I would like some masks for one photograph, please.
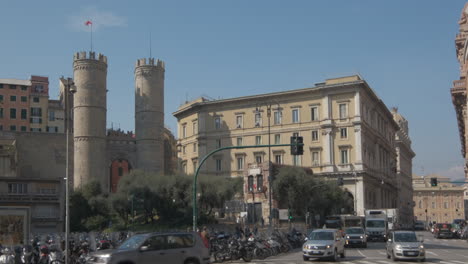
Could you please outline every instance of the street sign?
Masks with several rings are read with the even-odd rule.
[[[240,212],[240,217],[247,217],[247,212]]]
[[[289,216],[288,211],[288,209],[280,209],[278,210],[279,212],[279,220],[288,220]]]

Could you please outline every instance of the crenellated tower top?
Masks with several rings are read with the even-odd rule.
[[[96,58],[96,53],[91,51],[89,54],[85,51],[81,51],[83,52],[78,52],[74,54],[74,61],[81,60],[94,60],[102,62],[106,64],[107,64],[107,57],[100,53],[99,52]]]
[[[146,58],[141,58],[143,59],[138,59],[136,62],[135,67],[148,66],[155,66],[160,68],[165,69],[165,63],[161,60],[157,59],[156,61],[156,63],[154,58],[148,58],[148,63],[146,59]]]

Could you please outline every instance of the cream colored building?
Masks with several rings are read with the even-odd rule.
[[[178,139],[180,168],[185,173],[192,174],[203,157],[217,148],[231,146],[264,145],[268,144],[268,106],[271,106],[270,127],[270,136],[271,144],[289,144],[291,136],[296,134],[304,138],[304,156],[290,156],[290,147],[271,147],[271,161],[275,163],[300,166],[312,168],[314,174],[327,177],[331,180],[335,180],[339,177],[344,177],[344,188],[355,198],[355,206],[359,215],[364,215],[364,210],[371,208],[394,208],[398,206],[397,191],[395,137],[398,126],[389,110],[365,81],[357,75],[327,80],[312,87],[301,89],[212,101],[202,98],[183,104],[174,114],[178,121]],[[223,150],[210,157],[201,168],[201,173],[223,176],[237,177],[242,175],[248,164],[268,161],[268,147]]]
[[[427,176],[413,176],[413,185],[414,193],[413,198],[415,206],[414,209],[414,215],[416,219],[427,222],[450,223],[455,219],[465,219],[463,186],[456,186],[450,183],[450,179],[448,178],[437,175],[429,175]],[[438,179],[438,185],[435,187],[431,186],[430,179],[434,177]]]
[[[409,226],[405,227],[412,227],[414,217],[413,212],[413,203],[412,201],[413,197],[412,174],[412,159],[416,156],[411,147],[411,141],[409,134],[408,121],[399,113],[397,108],[393,108],[391,111],[395,120],[400,128],[397,132],[395,137],[397,160],[396,174],[397,173],[398,196],[399,221]]]

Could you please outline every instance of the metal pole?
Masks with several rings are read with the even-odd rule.
[[[269,188],[268,186],[269,196],[269,229],[271,233],[272,227],[272,179],[273,181],[271,173],[272,175],[271,150],[271,140],[270,129],[271,109],[271,104],[267,106],[268,128],[268,154],[269,162],[268,166],[269,175],[268,180]]]
[[[69,263],[69,224],[69,101],[68,97],[70,88],[70,79],[67,79],[64,92],[65,98],[64,97],[65,105],[65,120],[66,142],[66,159],[65,188],[65,242],[65,264]]]

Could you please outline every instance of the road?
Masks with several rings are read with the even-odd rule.
[[[468,264],[468,244],[466,240],[452,239],[435,239],[430,232],[416,232],[424,237],[424,243],[426,250],[426,263],[455,264]],[[385,247],[385,243],[381,242],[372,242],[368,244],[368,248],[346,248],[346,258],[342,259],[339,259],[339,263],[346,264],[389,264],[394,262],[386,258]],[[322,264],[335,263],[335,262],[317,260],[303,261],[302,258],[302,251],[296,250],[296,251],[268,258],[264,260],[254,260],[250,263],[273,264],[279,264],[318,263]],[[239,261],[234,262],[226,262],[229,263],[246,263],[245,262]],[[400,263],[411,263],[407,261],[397,261]]]

